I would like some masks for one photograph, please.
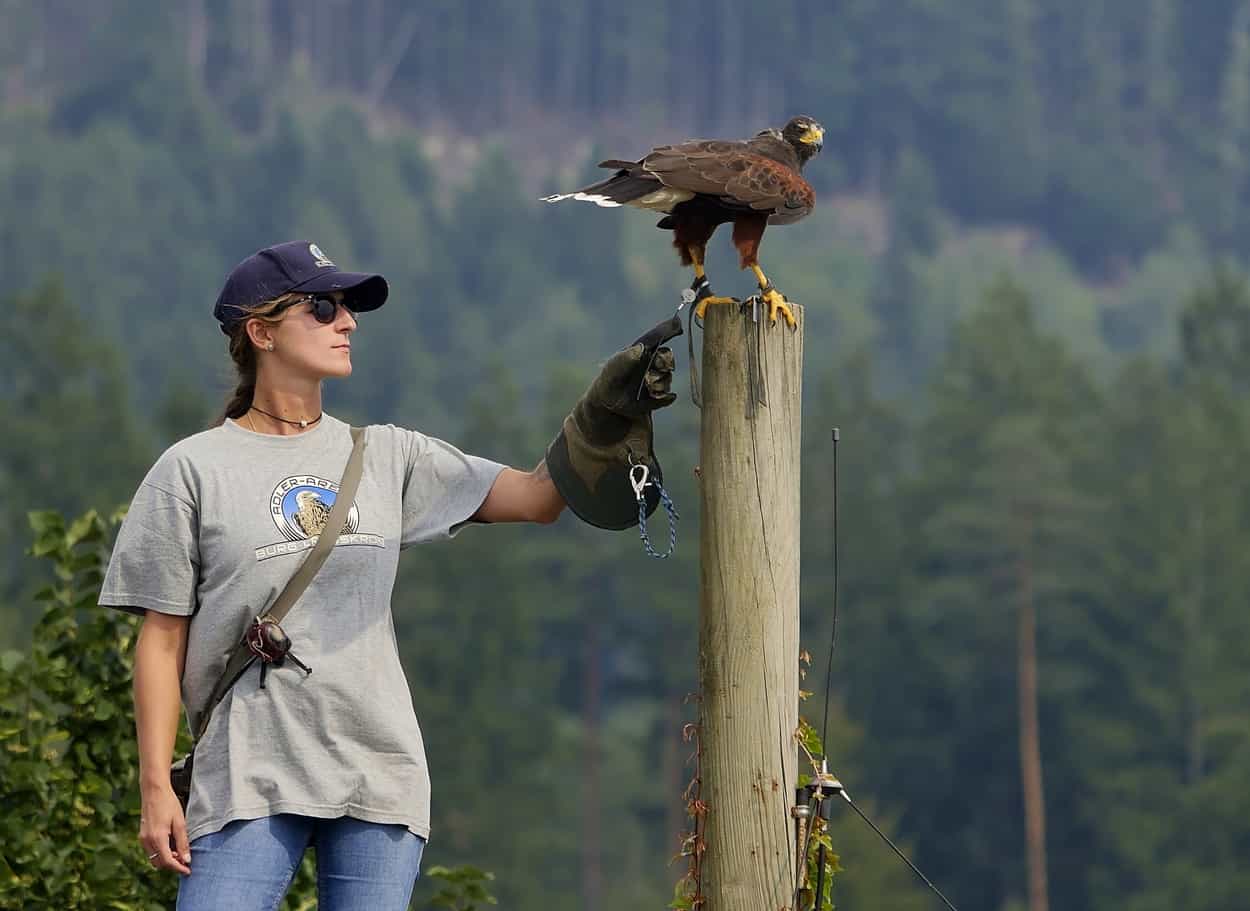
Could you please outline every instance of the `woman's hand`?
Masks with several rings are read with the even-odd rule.
[[[170,784],[166,782],[163,786],[155,785],[143,788],[139,839],[149,860],[155,868],[172,870],[185,875],[190,875],[190,849],[183,810]]]
[[[180,679],[184,663],[190,617],[169,615],[149,610],[145,613],[136,647],[134,686],[142,810],[139,837],[150,862],[158,868],[174,870],[189,876],[190,851],[184,814],[170,781],[170,766],[180,714]]]

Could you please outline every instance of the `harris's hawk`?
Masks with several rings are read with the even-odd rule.
[[[733,222],[733,243],[739,253],[741,268],[754,270],[773,323],[779,310],[792,328],[797,324],[783,295],[769,282],[758,262],[759,247],[767,224],[788,224],[806,216],[815,205],[814,191],[801,174],[802,167],[821,150],[824,129],[809,116],[792,117],[783,129],[765,129],[746,141],[698,140],[657,147],[639,161],[606,160],[599,167],[616,169],[611,177],[577,191],[543,197],[549,203],[573,198],[606,207],[628,205],[665,213],[657,227],[674,230],[674,242],[683,263],[695,269],[696,316],[702,318],[709,304],[733,302],[733,298],[712,296],[704,267],[706,246],[718,225]]]

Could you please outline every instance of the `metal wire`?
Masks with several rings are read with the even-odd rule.
[[[824,720],[822,730],[821,745],[828,761],[827,733],[832,674],[833,654],[836,644],[839,578],[838,529],[838,476],[837,459],[840,430],[835,427],[832,431],[833,455],[833,589],[831,638],[826,679]],[[852,808],[930,889],[935,894],[953,911],[959,911],[888,837],[851,799],[845,789],[839,788],[838,792]],[[819,904],[821,884],[819,874],[815,899]],[[795,890],[795,903],[801,881],[801,876]],[[823,863],[818,873],[823,873]],[[803,853],[806,858],[806,844]]]
[[[851,799],[844,789],[841,795],[851,807],[892,849],[923,882],[953,911],[959,911],[940,891],[872,821]]]
[[[840,440],[840,429],[834,428],[832,432],[833,450],[833,585],[832,608],[832,628],[827,667],[824,715],[821,738],[821,747],[826,757],[828,756],[827,735],[834,649],[836,645],[836,637],[838,606],[839,574],[838,535],[838,444]]]
[[[817,879],[816,888],[814,896],[813,911],[821,911],[821,902],[823,891],[825,867],[825,847],[823,844],[818,847],[817,874]]]
[[[837,461],[838,444],[840,440],[840,429],[834,428],[832,432],[833,450],[833,586],[832,629],[827,668],[824,713],[821,737],[821,746],[826,762],[828,758],[827,735],[834,649],[836,645],[836,633],[838,602],[838,484]],[[792,903],[796,907],[806,868],[796,871],[796,879]],[[808,847],[806,837],[801,848],[805,866]],[[819,812],[820,801],[816,800],[812,806]],[[810,828],[807,834],[810,839]]]

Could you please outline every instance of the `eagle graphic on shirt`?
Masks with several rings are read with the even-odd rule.
[[[287,477],[276,484],[269,497],[268,510],[272,521],[281,535],[282,540],[256,548],[256,559],[261,561],[276,557],[304,552],[311,548],[326,525],[338,495],[339,485],[335,482],[316,476],[304,474]],[[360,532],[360,510],[357,502],[353,502],[335,546],[358,545],[385,547],[385,536]]]
[[[297,492],[295,499],[296,507],[293,517],[294,522],[307,537],[316,537],[326,525],[332,508],[322,498],[320,492],[306,489]]]

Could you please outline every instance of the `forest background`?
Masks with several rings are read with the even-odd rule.
[[[360,322],[352,380],[327,386],[327,408],[350,422],[397,422],[520,467],[531,467],[601,360],[670,312],[688,279],[647,214],[539,203],[541,194],[590,182],[600,157],[641,157],[654,143],[700,136],[743,137],[802,112],[826,125],[825,151],[807,169],[819,203],[808,221],[768,232],[761,261],[782,290],[806,307],[802,639],[816,661],[803,714],[821,715],[832,596],[832,426],[841,427],[841,593],[829,753],[852,794],[888,827],[963,911],[1025,908],[1027,875],[1017,678],[1029,666],[1037,675],[1050,905],[1067,911],[1243,908],[1250,881],[1250,709],[1246,643],[1250,488],[1250,298],[1240,272],[1250,247],[1250,0],[915,0],[633,1],[180,0],[172,3],[0,0],[0,576],[0,648],[27,648],[45,568],[27,557],[29,510],[110,511],[125,503],[162,449],[216,417],[231,381],[223,339],[209,312],[226,271],[257,247],[308,237],[346,268],[384,272],[392,301]],[[675,559],[647,560],[635,535],[600,533],[567,516],[551,529],[491,528],[407,552],[394,597],[396,626],[431,761],[436,799],[428,863],[474,862],[495,872],[501,903],[515,909],[663,907],[672,895],[690,747],[679,738],[697,685],[697,413],[686,395],[657,418],[658,446],[682,519]],[[834,898],[842,909],[933,907],[853,816],[834,826],[843,867]],[[708,268],[720,293],[751,293],[725,236],[714,239]],[[1018,622],[1036,617],[1036,647],[1022,648]]]

